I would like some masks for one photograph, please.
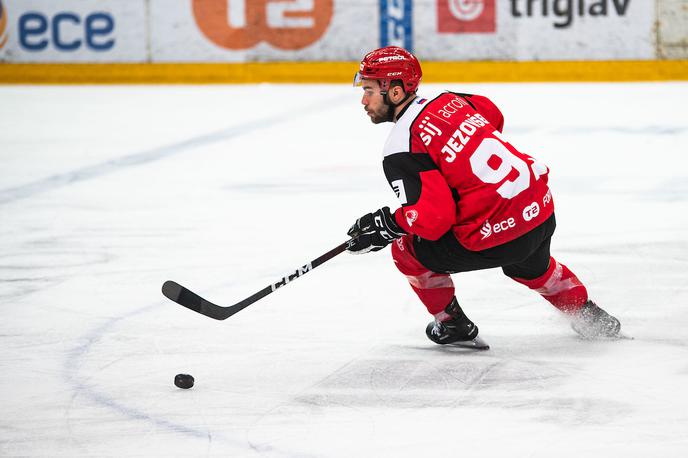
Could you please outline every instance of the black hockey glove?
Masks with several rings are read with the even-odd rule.
[[[358,219],[351,227],[348,232],[348,236],[356,238],[348,249],[352,254],[361,254],[380,250],[396,239],[407,233],[398,225],[390,211],[389,207],[384,207],[374,212],[366,214]]]

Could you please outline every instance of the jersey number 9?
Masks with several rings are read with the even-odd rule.
[[[516,196],[530,186],[530,170],[532,170],[536,180],[548,170],[543,164],[533,161],[531,165],[521,158],[510,151],[500,140],[488,137],[484,139],[469,159],[472,171],[483,183],[496,184],[504,181],[497,189],[497,193],[504,198],[510,199]],[[494,157],[498,158],[500,164],[494,168],[489,161]],[[515,176],[511,177],[512,171],[516,172]]]

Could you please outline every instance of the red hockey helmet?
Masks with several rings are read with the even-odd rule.
[[[415,92],[420,82],[422,75],[420,63],[414,55],[401,47],[393,46],[382,47],[366,54],[360,64],[360,70],[356,74],[354,80],[354,85],[358,86],[362,83],[362,79],[373,79],[378,80],[383,93],[388,90],[392,81],[401,79],[405,92]]]

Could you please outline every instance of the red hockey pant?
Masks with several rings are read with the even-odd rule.
[[[407,278],[412,288],[431,315],[440,315],[455,295],[455,287],[449,274],[432,272],[420,263],[415,256],[412,236],[408,235],[394,241],[392,245],[392,255],[396,266]],[[533,279],[511,278],[537,292],[558,309],[570,313],[580,308],[588,299],[588,294],[586,288],[576,276],[564,265],[550,257],[549,267],[545,273],[539,277]]]

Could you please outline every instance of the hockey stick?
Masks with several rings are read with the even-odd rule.
[[[279,281],[268,286],[239,302],[230,306],[219,306],[204,299],[195,293],[173,281],[166,281],[162,287],[162,293],[171,300],[183,306],[196,312],[217,320],[222,320],[226,319],[289,283],[345,251],[350,247],[354,238],[343,243],[300,268],[285,276]]]

